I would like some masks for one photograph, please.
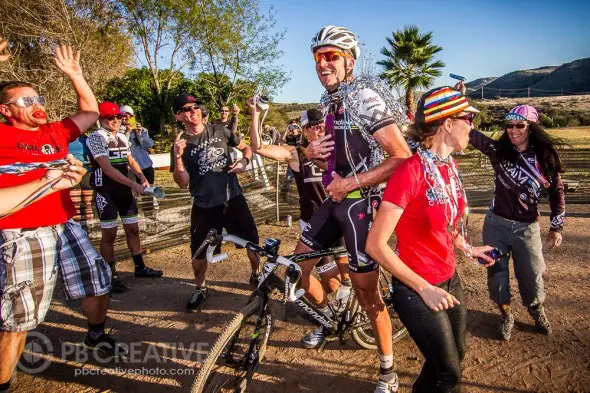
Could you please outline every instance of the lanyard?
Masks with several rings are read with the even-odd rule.
[[[550,183],[549,182],[541,172],[539,166],[540,168],[540,165],[537,160],[536,156],[534,157],[535,161],[535,165],[534,166],[526,159],[522,153],[521,152],[520,156],[528,168],[533,174],[537,181],[542,184],[544,188],[548,188],[550,187]]]

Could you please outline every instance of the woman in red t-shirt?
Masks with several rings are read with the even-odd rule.
[[[466,207],[466,196],[451,153],[467,147],[474,113],[478,112],[460,92],[450,87],[443,87],[429,91],[421,97],[410,132],[412,138],[420,146],[414,155],[396,168],[389,180],[378,212],[367,240],[367,252],[384,268],[392,274],[394,308],[425,358],[422,370],[413,387],[413,392],[456,392],[461,375],[460,362],[464,355],[465,343],[466,310],[464,305],[461,284],[456,271],[455,246],[464,251],[467,256],[484,258],[489,267],[494,261],[485,254],[491,247],[471,247],[459,232],[458,227],[463,228],[461,217]],[[395,252],[386,244],[395,229],[398,242]]]

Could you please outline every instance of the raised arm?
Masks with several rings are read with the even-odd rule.
[[[184,189],[188,187],[190,180],[188,172],[186,171],[182,157],[187,144],[186,139],[183,139],[182,136],[184,132],[181,131],[176,137],[173,148],[172,154],[171,165],[173,165],[173,176],[174,180],[180,188]]]
[[[495,144],[494,140],[484,134],[476,129],[471,129],[469,136],[469,143],[478,150],[487,156],[491,158],[495,156],[496,149],[495,148]]]
[[[252,98],[247,102],[250,109],[252,118],[250,128],[250,147],[252,152],[271,159],[288,162],[292,169],[299,171],[297,154],[294,146],[285,145],[281,146],[273,145],[263,145],[260,130],[260,112],[253,102]],[[292,168],[295,164],[296,168]]]
[[[78,105],[78,112],[70,117],[78,127],[82,133],[92,126],[97,120],[99,115],[98,110],[98,103],[92,91],[84,78],[79,62],[80,56],[80,51],[75,51],[69,46],[62,45],[56,49],[55,62],[59,69],[67,75],[70,79],[77,95]]]

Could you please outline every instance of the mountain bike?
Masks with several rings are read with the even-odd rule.
[[[338,255],[345,251],[345,247],[335,247],[308,253],[290,255],[286,257],[279,255],[280,239],[267,238],[263,247],[232,235],[220,235],[212,229],[200,249],[207,246],[207,262],[216,263],[228,258],[226,253],[213,255],[216,246],[222,241],[236,244],[266,258],[257,289],[252,293],[246,306],[225,326],[199,370],[191,391],[195,393],[232,392],[244,392],[249,382],[253,377],[263,359],[275,320],[274,314],[270,301],[273,291],[280,291],[284,302],[294,302],[328,331],[326,342],[340,341],[343,345],[350,337],[363,348],[376,349],[376,345],[369,321],[352,292],[343,308],[331,308],[334,315],[330,317],[320,311],[303,297],[304,289],[296,290],[297,283],[301,276],[301,269],[296,261],[331,255]],[[402,339],[407,333],[391,306],[391,285],[386,276],[382,275],[381,287],[394,326],[393,339],[394,343]],[[280,265],[286,267],[284,280],[278,277],[275,272]]]

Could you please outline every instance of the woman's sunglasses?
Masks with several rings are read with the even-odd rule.
[[[341,51],[335,50],[331,51],[319,52],[314,52],[314,58],[316,63],[320,63],[323,58],[326,62],[331,62],[336,61],[342,58],[349,57],[349,55]]]
[[[523,129],[528,125],[525,123],[507,123],[506,125],[506,129],[516,128],[519,129]]]
[[[464,120],[469,126],[473,125],[473,123],[474,115],[470,113],[470,114],[465,115],[463,116],[459,116],[453,117],[453,119],[457,119]]]

